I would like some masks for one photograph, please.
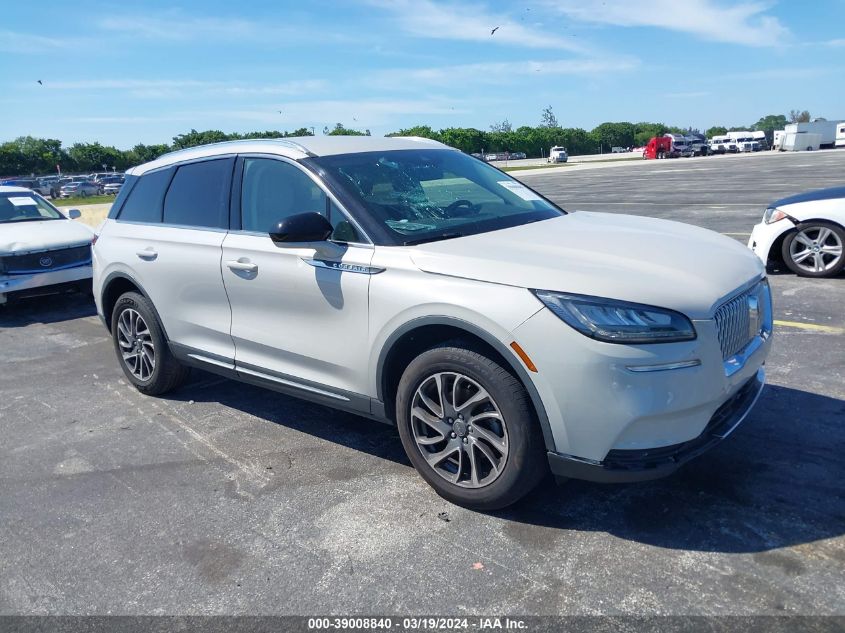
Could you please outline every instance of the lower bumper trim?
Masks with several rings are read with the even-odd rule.
[[[646,481],[661,478],[672,473],[685,463],[714,447],[734,431],[752,409],[764,388],[765,374],[763,367],[750,379],[727,401],[716,411],[702,433],[696,438],[679,444],[642,450],[611,450],[603,461],[599,462],[554,452],[547,453],[552,473],[559,477],[578,479],[604,483],[616,483]]]

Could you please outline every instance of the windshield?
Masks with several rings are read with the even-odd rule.
[[[419,243],[469,235],[530,223],[559,216],[563,212],[522,184],[500,171],[459,151],[436,149],[432,150],[405,150],[361,153],[321,157],[308,161],[325,171],[328,179],[359,206],[372,222],[376,223],[389,244],[397,245]]]
[[[5,223],[63,219],[65,218],[53,207],[40,197],[22,192],[0,193],[0,223]]]

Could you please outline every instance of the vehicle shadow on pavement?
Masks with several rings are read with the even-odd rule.
[[[754,553],[845,535],[845,498],[842,494],[845,468],[841,450],[845,443],[845,401],[789,388],[769,385],[747,421],[721,445],[684,466],[672,476],[658,481],[619,485],[605,485],[571,480],[558,487],[550,478],[516,506],[493,514],[513,522],[513,531],[528,541],[564,538],[567,530],[607,532],[621,538],[669,549],[732,553]],[[229,380],[204,389],[209,374],[196,373],[206,379],[193,382],[173,395],[173,399],[216,402],[261,418],[410,468],[395,428],[364,418]]]
[[[0,327],[24,327],[37,323],[46,324],[63,322],[96,315],[96,309],[93,298],[88,293],[73,292],[64,294],[50,295],[13,301],[0,306]]]
[[[182,388],[167,396],[170,400],[219,403],[225,406],[311,436],[371,454],[379,458],[410,466],[401,444],[398,433],[395,427],[356,415],[259,387],[225,379],[220,382],[218,376],[194,369],[190,382]],[[203,387],[209,380],[213,386]]]
[[[756,553],[845,535],[845,459],[841,453],[845,442],[845,401],[785,387],[769,385],[749,418],[721,445],[685,465],[673,475],[658,481],[621,485],[606,485],[568,480],[563,486],[543,485],[515,507],[497,514],[504,518],[537,528],[538,536],[544,529],[604,531],[621,538],[670,549],[731,553]]]

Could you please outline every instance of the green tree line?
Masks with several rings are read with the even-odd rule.
[[[468,153],[524,152],[529,157],[546,156],[551,146],[565,146],[572,155],[606,153],[614,146],[631,147],[644,145],[652,137],[670,132],[682,134],[699,132],[697,130],[656,123],[605,122],[588,131],[584,129],[561,127],[550,106],[543,111],[541,124],[535,127],[523,126],[514,129],[507,120],[492,125],[489,130],[452,127],[436,130],[424,124],[391,133],[386,136],[418,136],[437,140]],[[226,133],[219,130],[198,131],[194,129],[174,137],[171,144],[136,145],[127,151],[97,143],[75,143],[65,149],[58,139],[43,139],[26,136],[0,144],[0,177],[55,173],[59,165],[63,173],[83,173],[108,169],[124,170],[131,166],[150,161],[167,152],[220,141],[259,138],[281,138],[313,135],[313,128],[301,128],[290,132],[273,130],[244,133]],[[771,142],[772,130],[781,129],[789,121],[785,115],[767,115],[746,128],[710,127],[705,133],[708,137],[740,129],[763,130]],[[370,135],[369,130],[355,130],[338,123],[333,128],[326,127],[321,131],[326,135]],[[790,120],[810,120],[808,112],[792,111]]]

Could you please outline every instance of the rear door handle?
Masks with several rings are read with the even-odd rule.
[[[226,262],[227,267],[234,271],[253,273],[258,270],[258,265],[254,263],[249,262],[248,260],[244,261],[238,260],[232,260]]]
[[[136,251],[136,254],[139,258],[147,260],[153,260],[157,258],[157,253],[152,247],[142,250]]]

